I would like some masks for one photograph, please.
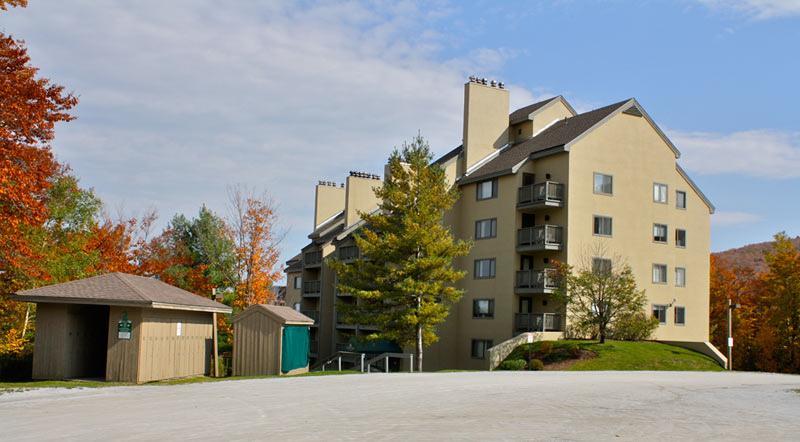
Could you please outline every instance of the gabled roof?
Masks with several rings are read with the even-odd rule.
[[[233,322],[237,322],[253,314],[259,313],[268,316],[282,324],[295,325],[312,325],[314,320],[303,314],[287,306],[281,306],[269,304],[257,304],[249,307],[244,311],[234,317]]]
[[[155,279],[123,273],[109,273],[84,279],[17,292],[13,299],[26,302],[89,304],[140,307],[213,312],[231,313],[230,307]]]
[[[501,175],[512,172],[515,167],[526,160],[533,154],[554,148],[566,145],[580,136],[610,115],[621,108],[631,100],[626,100],[568,118],[556,122],[532,138],[507,148],[495,158],[459,181],[459,184],[464,184]]]
[[[566,100],[560,95],[538,102],[534,103],[516,110],[509,115],[509,125],[512,125],[520,123],[529,119],[533,113],[543,108],[552,102],[560,100],[567,108],[571,110],[573,115],[576,113]]]
[[[707,197],[700,189],[696,184],[680,166],[676,162],[676,169],[679,174],[685,179],[690,186],[707,206],[711,214],[715,214],[715,207]]]
[[[445,163],[452,158],[457,156],[461,153],[463,149],[463,145],[459,145],[439,158],[433,161],[432,164],[440,165]]]
[[[303,266],[302,257],[302,253],[299,253],[287,261],[286,260],[286,264],[285,273],[294,273],[302,271]]]

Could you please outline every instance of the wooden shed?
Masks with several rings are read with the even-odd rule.
[[[263,304],[251,306],[234,318],[233,375],[239,376],[294,374],[304,373],[308,371],[309,327],[314,323],[312,319],[289,307]]]
[[[37,379],[103,378],[109,381],[141,383],[163,379],[212,374],[212,359],[216,359],[216,313],[231,313],[230,307],[154,279],[122,273],[111,273],[100,276],[18,292],[15,300],[37,303],[37,308],[32,377]]]

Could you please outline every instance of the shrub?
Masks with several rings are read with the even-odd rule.
[[[564,345],[564,349],[572,358],[576,358],[580,357],[581,352],[580,348],[577,344],[573,343],[569,343],[569,344]]]
[[[542,357],[546,357],[547,356],[552,352],[553,348],[553,343],[550,341],[543,341],[540,345],[538,352]]]
[[[539,359],[532,359],[529,364],[529,369],[533,371],[539,371],[544,369],[544,363]]]
[[[527,364],[526,364],[525,360],[521,359],[515,359],[511,360],[507,360],[501,363],[500,368],[502,370],[508,370],[513,371],[524,370]]]
[[[31,377],[33,356],[32,351],[24,351],[17,354],[8,354],[0,355],[0,381],[12,381],[29,380]]]
[[[610,329],[609,338],[615,340],[636,341],[649,339],[659,324],[658,319],[648,315],[643,312],[639,312],[623,316],[614,321]]]

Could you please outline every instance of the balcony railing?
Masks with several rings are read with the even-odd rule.
[[[556,182],[548,181],[545,182],[518,187],[518,207],[539,206],[545,206],[560,207],[563,203],[565,191],[564,190],[564,185]]]
[[[303,296],[316,297],[321,295],[321,280],[314,280],[310,281],[303,281]]]
[[[563,242],[563,230],[561,226],[553,225],[539,225],[537,226],[523,228],[518,230],[517,245],[518,251],[556,250],[560,250]]]
[[[355,246],[343,246],[338,249],[338,256],[339,260],[344,261],[351,261],[357,259],[359,256],[359,249]]]
[[[538,332],[563,331],[563,323],[561,314],[547,313],[517,313],[515,316],[515,325],[517,331],[531,331]]]
[[[313,251],[311,252],[305,252],[303,258],[303,262],[305,267],[310,267],[317,266],[321,265],[322,259],[322,251]]]
[[[349,343],[341,343],[337,342],[335,345],[336,349],[336,351],[353,351],[354,347]]]
[[[551,293],[558,288],[557,281],[555,277],[555,270],[551,269],[543,270],[525,270],[516,272],[515,288],[518,293]]]
[[[354,324],[346,323],[344,315],[341,314],[341,312],[336,312],[335,319],[336,317],[336,323],[337,327],[344,328],[354,328],[357,326]]]
[[[319,312],[315,310],[301,310],[301,313],[306,316],[314,320],[314,326],[318,325],[319,321]]]

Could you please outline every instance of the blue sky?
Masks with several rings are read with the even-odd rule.
[[[800,0],[551,1],[533,2],[238,2],[223,6],[214,1],[115,2],[31,0],[29,8],[0,12],[0,30],[26,40],[35,64],[49,77],[81,95],[76,121],[59,127],[54,152],[106,201],[108,212],[137,215],[150,208],[158,210],[163,225],[176,212],[194,214],[203,203],[225,216],[227,186],[238,183],[269,192],[279,205],[283,228],[288,232],[282,246],[286,259],[306,243],[313,216],[313,185],[319,180],[342,181],[350,169],[379,173],[391,149],[421,130],[438,154],[460,144],[464,80],[471,74],[501,79],[510,86],[512,107],[561,93],[580,111],[635,96],[684,153],[680,162],[719,209],[712,219],[712,250],[720,250],[769,239],[777,230],[800,235],[800,116],[796,107],[800,99]]]

